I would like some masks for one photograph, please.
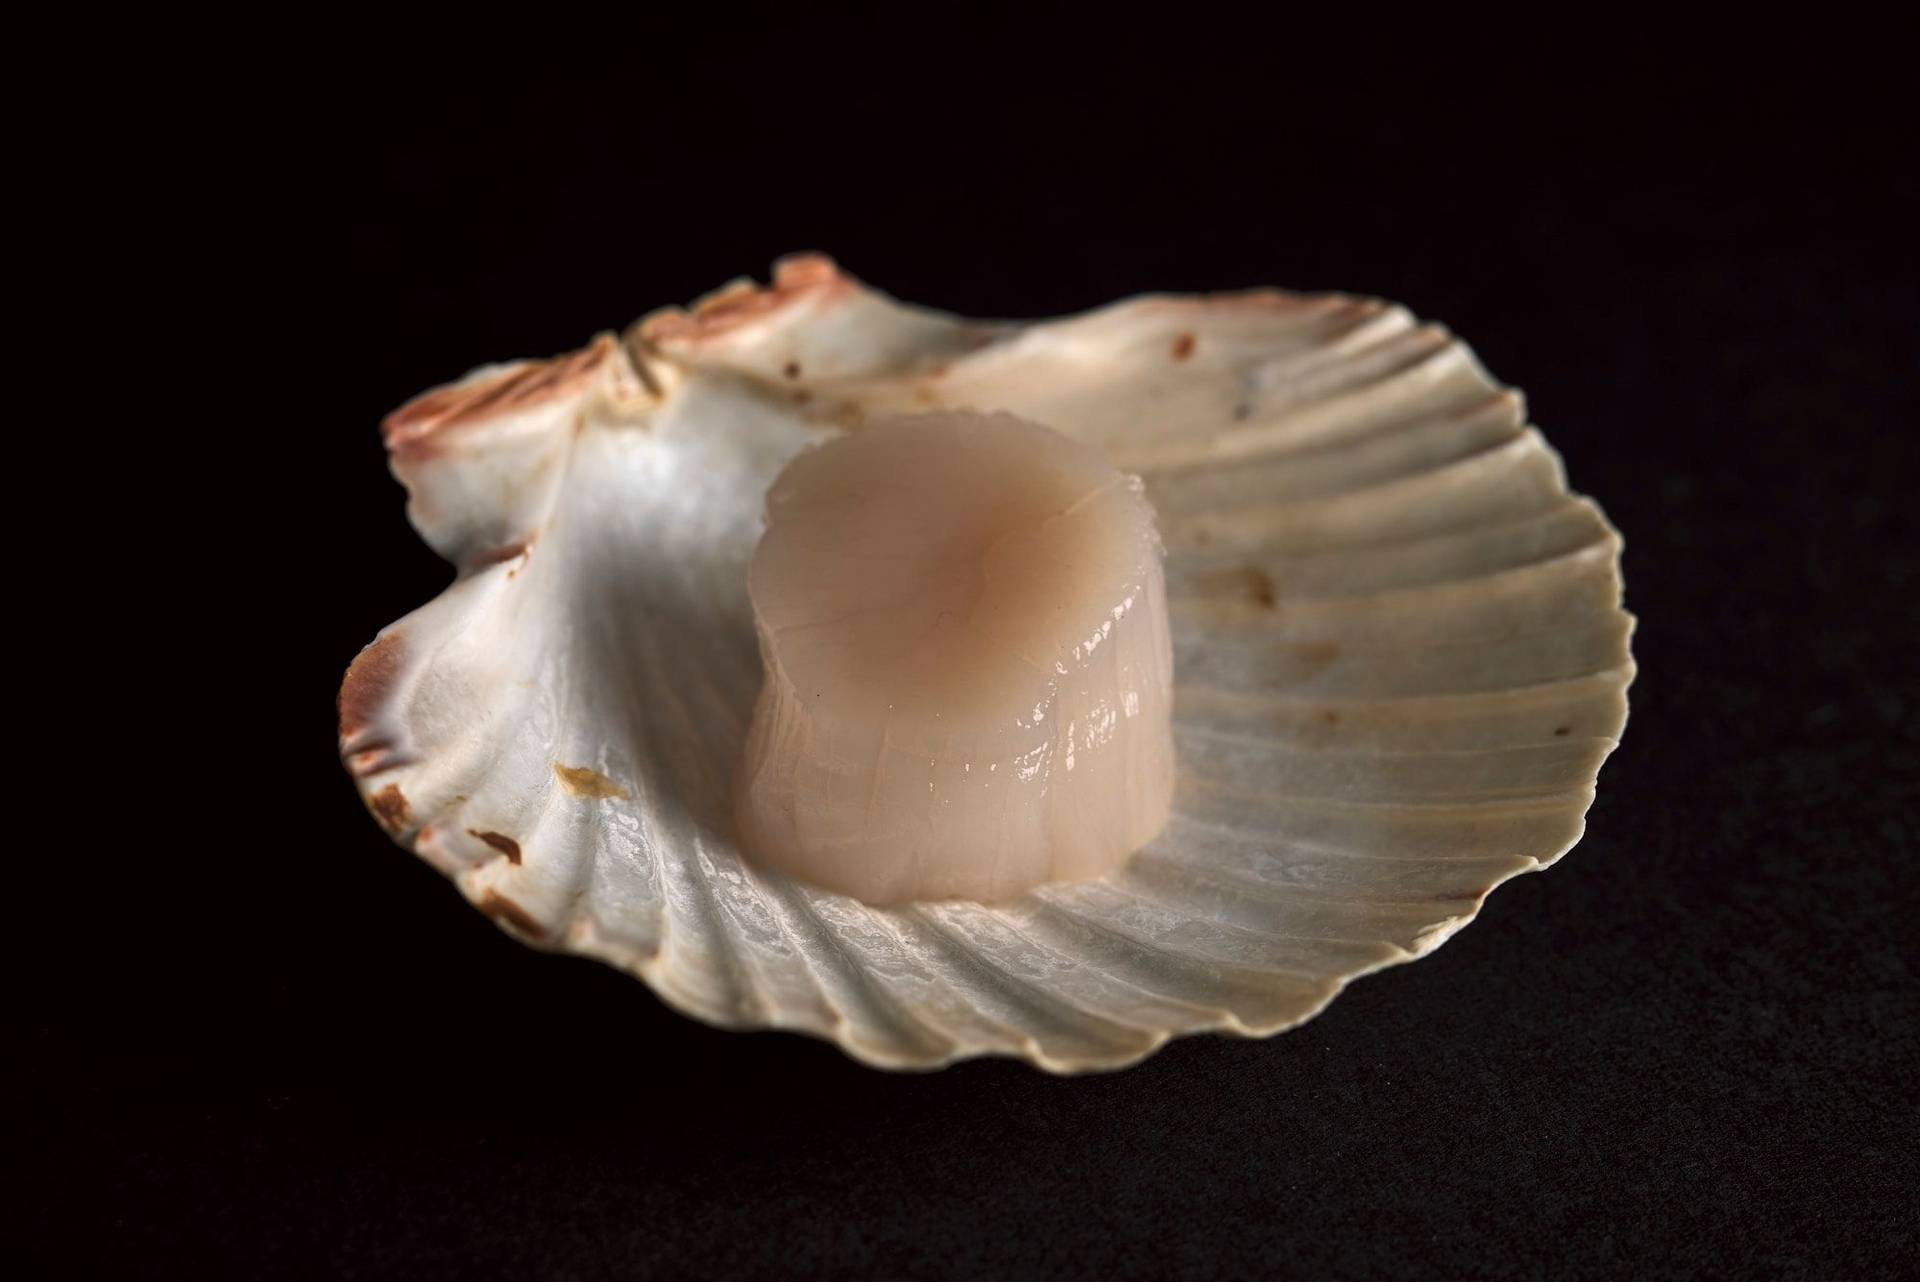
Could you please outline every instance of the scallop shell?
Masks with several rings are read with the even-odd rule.
[[[1391,303],[1339,295],[1146,296],[1046,323],[980,323],[901,304],[863,286],[818,255],[782,260],[769,288],[743,281],[554,360],[486,366],[399,409],[383,428],[414,526],[459,572],[445,593],[385,630],[353,663],[340,694],[342,755],[375,818],[513,935],[540,947],[590,955],[637,974],[674,1007],[717,1026],[805,1031],[879,1067],[925,1069],[983,1053],[1017,1056],[1056,1073],[1127,1065],[1184,1032],[1265,1036],[1301,1024],[1358,976],[1424,955],[1470,921],[1495,885],[1558,860],[1580,837],[1598,772],[1625,724],[1632,618],[1621,608],[1620,541],[1593,502],[1569,495],[1559,459],[1462,342]],[[1003,907],[941,902],[878,910],[745,864],[729,841],[728,783],[761,678],[744,581],[768,482],[796,449],[874,414],[940,406],[1009,411],[1099,444],[1146,481],[1168,549],[1180,780],[1170,826],[1117,876],[1044,888]]]

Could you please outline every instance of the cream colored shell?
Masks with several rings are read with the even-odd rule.
[[[1556,861],[1579,838],[1599,768],[1625,724],[1632,619],[1621,609],[1620,540],[1591,502],[1568,494],[1558,458],[1458,339],[1375,299],[1274,293],[1138,298],[1058,321],[985,325],[898,304],[811,255],[781,262],[768,289],[741,282],[560,359],[486,367],[395,412],[384,429],[415,527],[459,568],[453,587],[386,630],[353,664],[341,693],[342,754],[377,819],[508,930],[531,944],[598,957],[640,976],[675,1007],[718,1026],[806,1031],[880,1067],[931,1067],[978,1054],[1010,1054],[1057,1072],[1124,1066],[1184,1032],[1268,1035],[1310,1019],[1353,978],[1427,953],[1469,921],[1493,886]],[[743,580],[768,482],[795,449],[876,413],[939,406],[1005,410],[1103,445],[1122,468],[1143,474],[1168,547],[1180,780],[1169,828],[1116,877],[1042,889],[1000,908],[954,903],[877,910],[744,864],[729,840],[728,785],[761,675]]]

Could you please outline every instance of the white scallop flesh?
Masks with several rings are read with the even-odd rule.
[[[1174,785],[1170,708],[1172,661],[1159,539],[1139,480],[1117,470],[1100,450],[1010,415],[954,412],[885,420],[797,456],[767,495],[767,529],[752,559],[748,586],[766,675],[735,784],[735,821],[745,852],[763,865],[876,905],[928,899],[1010,900],[1043,883],[1106,876],[1165,827]]]

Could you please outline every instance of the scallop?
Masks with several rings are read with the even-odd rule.
[[[743,850],[762,865],[876,905],[937,898],[1003,902],[1048,881],[1089,879],[1111,872],[1165,827],[1174,781],[1170,720],[1171,653],[1159,541],[1139,481],[1116,470],[1100,450],[1006,414],[945,413],[881,422],[797,456],[777,478],[767,498],[768,526],[749,567],[748,588],[766,674],[736,784],[737,831]]]
[[[782,261],[768,287],[742,281],[558,358],[485,366],[398,409],[383,429],[414,527],[457,568],[449,589],[383,631],[350,667],[340,695],[341,754],[373,816],[514,937],[630,970],[676,1008],[718,1026],[807,1032],[874,1066],[928,1068],[979,1054],[1013,1056],[1054,1072],[1119,1067],[1188,1032],[1268,1036],[1308,1020],[1357,977],[1425,955],[1466,924],[1501,881],[1552,864],[1579,839],[1601,765],[1624,729],[1633,619],[1621,608],[1620,540],[1593,503],[1569,493],[1559,458],[1459,339],[1378,299],[1272,292],[1135,298],[1062,320],[984,324],[893,301],[816,255]],[[996,587],[1021,605],[1002,621],[977,610],[999,529],[1078,566],[1012,553]],[[1048,792],[968,790],[1039,748]],[[841,463],[847,475],[893,476],[878,506],[825,503]],[[883,555],[933,566],[950,546],[960,565],[916,579]],[[1081,532],[1041,524],[1083,500]],[[968,512],[969,496],[1010,505],[1006,513]],[[1141,549],[1157,526],[1165,564]],[[1041,627],[1053,603],[1074,621]]]

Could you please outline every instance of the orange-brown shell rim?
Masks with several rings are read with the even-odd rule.
[[[387,416],[381,427],[386,448],[398,459],[422,459],[436,456],[442,435],[507,411],[523,411],[576,392],[621,348],[616,337],[603,333],[582,349],[545,360],[523,362],[486,377],[444,385],[415,397]]]
[[[787,256],[775,262],[771,284],[765,288],[744,280],[700,298],[689,309],[667,308],[650,314],[639,323],[638,334],[642,341],[668,347],[703,344],[722,339],[806,301],[822,303],[853,293],[859,282],[841,271],[831,258],[819,252]]]

